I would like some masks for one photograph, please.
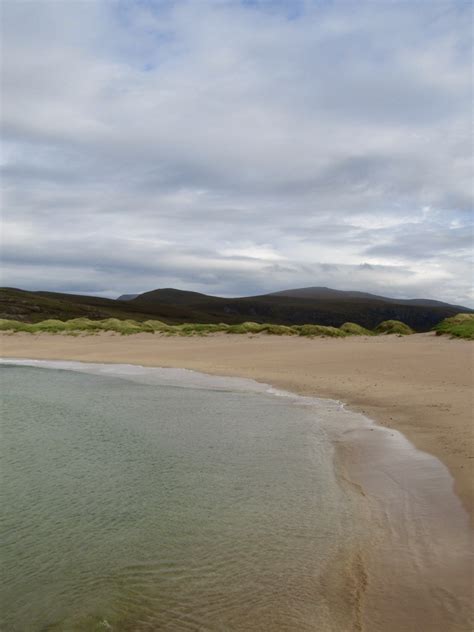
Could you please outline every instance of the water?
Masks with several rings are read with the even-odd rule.
[[[349,548],[354,532],[354,517],[349,493],[338,483],[333,464],[333,448],[315,408],[296,404],[290,399],[252,391],[247,381],[217,380],[170,372],[129,369],[116,376],[117,369],[96,369],[96,374],[10,365],[0,367],[2,378],[2,496],[2,630],[13,632],[185,630],[342,630],[351,617],[350,602],[341,607],[331,583],[332,573]]]

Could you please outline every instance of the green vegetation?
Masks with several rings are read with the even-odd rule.
[[[0,331],[11,331],[15,332],[22,331],[29,331],[29,324],[14,320],[6,319],[0,319]]]
[[[344,332],[349,335],[366,336],[373,336],[374,332],[359,325],[355,323],[350,322],[346,322],[339,328]]]
[[[387,320],[382,322],[374,329],[377,334],[386,334],[409,335],[415,333],[409,326],[402,322],[397,320]]]
[[[168,336],[203,336],[216,333],[237,334],[264,334],[281,336],[320,337],[335,337],[342,338],[355,335],[372,335],[390,333],[404,334],[413,333],[409,327],[399,321],[385,321],[378,326],[374,332],[354,323],[345,323],[340,328],[313,324],[286,326],[288,325],[250,322],[229,325],[225,323],[214,324],[198,323],[187,323],[175,325],[170,325],[159,320],[149,320],[141,322],[130,319],[121,320],[116,318],[110,318],[102,320],[93,320],[83,317],[63,321],[56,319],[49,319],[35,323],[27,323],[15,320],[5,319],[0,319],[0,331],[15,332],[62,334],[68,335],[93,334],[100,332],[109,332],[127,335],[138,333],[155,333]],[[471,329],[474,324],[474,315],[459,315],[468,318]]]
[[[299,336],[312,337],[320,336],[335,337],[344,337],[348,335],[345,332],[338,328],[330,326],[317,325],[313,324],[305,324],[307,325],[295,326],[293,327],[297,332]]]
[[[0,331],[25,332],[34,334],[39,333],[59,333],[75,335],[81,333],[95,333],[101,331],[108,331],[126,334],[139,333],[145,331],[154,331],[144,323],[128,320],[120,320],[112,318],[100,321],[95,321],[84,318],[77,318],[71,320],[65,321],[50,319],[36,323],[25,323],[13,320],[4,319],[0,319]]]
[[[50,319],[37,323],[28,323],[6,319],[0,319],[0,331],[36,333],[62,333],[66,334],[95,333],[102,331],[113,332],[127,335],[146,332],[180,336],[206,335],[216,333],[247,334],[293,335],[308,336],[345,336],[346,334],[337,328],[314,325],[292,326],[269,324],[261,324],[250,322],[234,325],[230,325],[225,323],[215,324],[187,323],[178,325],[170,325],[158,320],[151,320],[140,322],[128,319],[124,320],[113,318],[102,320],[91,320],[84,317],[65,321]]]
[[[227,325],[224,331],[230,334],[254,334],[265,333],[275,335],[296,335],[296,327],[292,327],[284,325],[274,324],[261,324],[253,322],[245,322],[237,325]]]
[[[454,337],[474,340],[474,314],[462,313],[445,319],[434,328],[437,335],[447,334]]]
[[[185,323],[186,324],[171,326],[164,326],[166,327],[165,331],[171,335],[175,334],[184,336],[195,335],[201,335],[201,336],[219,332],[220,331],[227,330],[228,325],[221,326],[217,324],[213,324]],[[155,330],[158,331],[163,331],[163,328]]]

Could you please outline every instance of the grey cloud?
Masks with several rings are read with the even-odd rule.
[[[472,253],[473,239],[473,232],[471,227],[465,225],[453,228],[448,228],[442,225],[429,225],[409,224],[402,230],[397,230],[389,236],[381,237],[376,244],[364,250],[367,255],[396,256],[401,256],[405,259],[421,260],[436,259],[443,255],[448,258],[452,256],[461,255],[465,252],[467,256]]]

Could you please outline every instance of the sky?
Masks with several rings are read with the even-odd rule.
[[[474,306],[472,287],[473,204],[472,35],[473,5],[470,0],[239,0],[2,0],[1,95],[2,151],[2,285],[114,297],[168,286],[223,296],[253,295],[288,288],[317,286],[366,291],[402,298],[425,297]]]

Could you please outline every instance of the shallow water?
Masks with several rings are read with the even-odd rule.
[[[297,405],[289,398],[272,397],[246,382],[202,377],[197,374],[121,368],[95,368],[96,374],[10,365],[1,365],[3,438],[2,445],[2,538],[4,545],[2,572],[2,629],[12,632],[107,630],[349,630],[353,606],[350,594],[344,602],[342,584],[335,589],[330,575],[350,549],[355,533],[352,497],[338,484],[333,465],[333,446],[319,420],[317,408]]]

